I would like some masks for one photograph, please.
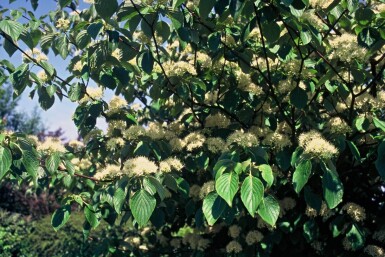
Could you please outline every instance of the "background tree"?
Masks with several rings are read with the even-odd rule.
[[[85,222],[83,227],[85,236],[103,220],[112,225],[118,221],[132,227],[125,247],[112,244],[106,251],[119,256],[127,254],[157,256],[162,254],[187,255],[271,256],[294,255],[349,256],[384,256],[384,202],[385,155],[384,84],[385,5],[380,1],[359,2],[354,0],[332,1],[305,0],[283,1],[214,0],[200,1],[133,1],[102,0],[88,1],[90,7],[82,11],[76,11],[77,1],[59,0],[58,9],[40,18],[29,12],[23,16],[23,10],[3,11],[0,27],[5,49],[10,56],[19,50],[23,55],[23,64],[17,67],[3,60],[3,64],[18,96],[29,86],[43,109],[49,109],[57,99],[78,102],[73,119],[84,142],[73,141],[64,146],[56,138],[47,138],[41,143],[34,138],[18,134],[2,135],[0,179],[31,181],[38,190],[59,187],[68,191],[52,218],[52,225],[57,231],[67,222],[75,205],[84,210]],[[45,55],[50,51],[64,59],[71,57],[68,78],[61,77]],[[95,126],[98,118],[105,119],[108,125],[106,133]],[[106,89],[115,91],[115,95],[108,103],[102,95]],[[17,41],[23,42],[29,49],[21,48]],[[34,9],[39,1],[31,1]]]

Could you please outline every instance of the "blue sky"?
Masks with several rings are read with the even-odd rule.
[[[45,126],[51,130],[55,130],[61,127],[65,133],[65,137],[68,139],[77,139],[77,130],[71,118],[78,104],[73,103],[67,99],[63,99],[62,103],[56,96],[55,103],[49,110],[45,111],[39,108]],[[68,59],[64,60],[59,56],[55,56],[51,51],[48,55],[49,61],[55,68],[61,77],[65,78],[70,75],[66,68],[68,64]],[[19,102],[19,110],[29,113],[32,111],[35,106],[38,106],[37,97],[30,99],[28,95],[31,89],[27,89],[23,94]],[[52,0],[40,0],[39,5],[36,11],[34,11],[35,16],[39,17],[57,8],[57,3]],[[10,5],[8,0],[1,0],[0,4],[4,8],[15,9],[21,7],[23,7],[33,12],[30,1],[18,0],[11,4]],[[20,65],[22,61],[21,53],[17,52],[10,58],[4,50],[0,50],[0,59],[8,59],[15,65]],[[80,0],[80,4],[79,9],[81,10],[88,7],[89,5]],[[20,40],[19,43],[20,47],[24,49],[28,49]],[[105,128],[106,124],[102,122],[98,123],[101,128]],[[106,96],[107,100],[113,95],[109,91]],[[21,17],[19,22],[26,22]]]

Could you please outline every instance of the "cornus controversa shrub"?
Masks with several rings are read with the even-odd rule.
[[[0,136],[0,179],[6,181],[29,182],[32,188],[40,190],[59,189],[67,192],[52,217],[52,226],[57,231],[68,221],[75,208],[84,211],[84,232],[86,236],[103,221],[130,228],[130,236],[123,238],[124,246],[106,248],[113,256],[158,256],[163,255],[194,256],[384,256],[385,230],[384,192],[385,166],[385,93],[384,89],[385,51],[385,4],[381,1],[259,0],[143,1],[87,0],[88,9],[78,10],[78,1],[58,0],[57,9],[37,18],[33,11],[1,9],[0,28],[3,48],[11,57],[21,59],[23,64],[16,66],[7,59],[1,60],[2,82],[11,81],[16,97],[29,88],[31,97],[36,98],[44,110],[48,109],[57,101],[71,101],[78,104],[73,119],[82,140],[63,144],[57,138],[47,138],[42,142],[31,136],[5,131]],[[58,73],[47,57],[50,52],[68,62],[68,77]],[[95,126],[98,118],[108,122],[108,129],[104,131]],[[112,90],[116,95],[110,99],[103,97],[106,90]],[[32,8],[36,9],[41,2],[31,0]]]

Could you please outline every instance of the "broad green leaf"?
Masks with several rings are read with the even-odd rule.
[[[302,30],[300,33],[300,37],[302,41],[302,44],[305,45],[306,45],[311,42],[312,38],[312,36],[311,31],[307,30]]]
[[[222,214],[226,207],[226,202],[215,192],[211,192],[204,198],[203,202],[203,206],[202,207],[203,213],[207,221],[210,226],[214,225],[215,223]]]
[[[378,172],[381,178],[385,181],[385,141],[384,141],[379,144],[377,152],[377,160],[375,161],[375,165]]]
[[[346,144],[347,142],[349,148],[355,159],[359,162],[361,162],[361,158],[360,153],[356,145],[351,141],[346,141]]]
[[[376,127],[380,129],[385,132],[385,122],[380,120],[376,117],[373,117],[373,122],[375,126]]]
[[[358,43],[362,46],[366,48],[370,48],[370,47],[374,46],[381,37],[379,32],[375,29],[370,27],[368,28],[364,28],[358,35]]]
[[[67,204],[57,209],[54,213],[51,220],[51,223],[55,231],[59,230],[59,229],[65,225],[69,218],[71,213],[71,205]]]
[[[226,173],[221,175],[216,181],[215,187],[218,194],[227,202],[230,207],[232,206],[232,201],[235,195],[238,190],[239,185],[239,179],[238,175],[234,172],[229,172],[231,173]]]
[[[279,216],[280,211],[280,207],[278,202],[273,196],[269,195],[264,198],[260,204],[258,209],[258,213],[265,222],[272,226],[274,226]]]
[[[344,188],[343,190],[343,185],[339,178],[338,173],[334,170],[329,169],[326,165],[327,164],[322,163],[321,167],[323,168],[324,172],[324,173],[322,181],[324,198],[327,204],[327,206],[331,209],[335,208],[341,201],[342,203],[343,194]]]
[[[45,165],[47,169],[50,173],[52,173],[56,172],[59,166],[60,162],[60,154],[56,152],[46,158]]]
[[[271,187],[274,181],[274,178],[272,170],[270,166],[266,164],[263,164],[258,166],[258,169],[261,171],[262,177],[266,182],[269,187]]]
[[[66,6],[71,4],[71,0],[59,0],[59,4],[61,8],[67,7]]]
[[[11,166],[12,162],[12,156],[11,151],[7,148],[0,146],[0,182],[7,173]]]
[[[87,33],[94,39],[96,39],[100,31],[103,26],[103,24],[101,23],[93,23],[89,25],[87,29]]]
[[[97,12],[103,19],[108,20],[110,19],[112,15],[116,12],[118,8],[118,4],[117,0],[95,0],[95,8]]]
[[[353,251],[355,251],[361,248],[365,245],[365,237],[363,231],[360,230],[356,224],[352,224],[352,226],[350,230],[346,233],[346,237],[350,244]]]
[[[149,74],[151,73],[153,68],[154,62],[154,60],[151,52],[149,51],[145,51],[142,55],[140,60],[140,64],[144,72],[148,73]]]
[[[18,50],[17,47],[15,47],[12,43],[5,39],[3,45],[4,48],[7,53],[8,53],[9,57],[13,57],[11,56]]]
[[[294,188],[297,194],[299,194],[302,189],[306,184],[310,176],[312,169],[312,164],[310,160],[305,160],[307,161],[302,161],[296,168],[295,172],[293,174],[293,182]]]
[[[35,179],[36,177],[37,179],[37,173],[39,165],[39,162],[37,154],[31,151],[23,151],[23,153],[22,162],[26,170],[29,174],[31,176]]]
[[[150,176],[146,177],[146,178],[150,184],[154,187],[160,198],[163,201],[166,196],[166,191],[164,187],[155,177]]]
[[[98,226],[100,222],[100,218],[101,216],[100,212],[96,212],[92,206],[89,205],[84,208],[84,212],[86,219],[91,226],[92,228],[96,228]]]
[[[258,206],[259,205],[263,198],[264,187],[262,182],[257,178],[251,175],[249,176],[244,179],[241,189],[241,199],[251,216],[254,217],[256,213]]]
[[[303,89],[299,87],[296,87],[290,94],[290,103],[295,106],[295,107],[300,109],[304,108],[307,104],[308,97],[306,91]]]
[[[13,41],[17,41],[20,35],[23,31],[24,29],[23,25],[18,22],[10,20],[4,20],[0,21],[0,30],[1,30],[6,34],[11,37]]]
[[[52,65],[45,61],[41,61],[40,64],[42,66],[46,73],[50,75],[51,76],[53,76],[55,73],[55,69]]]
[[[50,95],[48,92],[46,87],[40,87],[38,90],[39,100],[38,98],[39,103],[43,110],[47,110],[53,106],[55,100],[54,96],[50,96]]]
[[[128,185],[129,180],[126,178],[122,178],[117,184],[113,197],[113,203],[115,210],[118,214],[120,214],[123,206],[126,201],[127,193],[128,193],[128,189],[129,183]]]
[[[212,10],[216,2],[216,0],[207,0],[203,1],[199,1],[199,7],[198,5],[199,13],[201,18],[206,19]]]
[[[152,196],[145,190],[141,189],[134,194],[130,200],[129,204],[133,216],[139,225],[141,227],[145,225],[146,225],[152,214],[156,206],[156,199]]]
[[[86,86],[85,88],[84,84],[79,83],[75,83],[71,85],[70,88],[68,95],[69,99],[74,102],[75,101],[77,101],[84,97],[86,90]]]
[[[21,64],[10,76],[10,80],[14,88],[14,93],[17,95],[21,95],[29,83],[29,66],[26,64]]]

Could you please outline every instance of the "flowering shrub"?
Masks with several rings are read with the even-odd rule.
[[[58,0],[58,8],[45,18],[37,18],[31,12],[23,16],[23,10],[3,11],[0,25],[3,47],[10,56],[22,52],[23,63],[17,67],[3,59],[0,74],[12,83],[16,97],[30,87],[32,97],[37,97],[42,109],[48,109],[58,100],[77,102],[78,106],[72,118],[83,140],[64,144],[55,138],[47,138],[43,143],[30,136],[4,131],[0,137],[0,179],[17,182],[28,181],[34,189],[60,188],[67,190],[62,205],[52,216],[52,226],[58,231],[68,220],[75,205],[85,213],[84,230],[85,236],[103,220],[132,226],[133,237],[127,238],[127,247],[117,249],[111,246],[110,251],[129,252],[136,256],[171,254],[178,256],[192,255],[271,256],[295,255],[304,256],[384,256],[384,235],[385,123],[384,110],[385,4],[380,1],[363,1],[353,0],[331,1],[292,0],[282,1],[202,0],[145,1],[89,0],[87,9],[77,11],[78,1]],[[72,74],[64,79],[49,62],[47,53],[52,52],[69,61],[68,71]],[[109,124],[106,132],[96,126],[96,119],[103,119]],[[104,96],[105,90],[112,90],[116,95],[109,101]],[[22,48],[18,42],[23,42],[29,49]],[[35,65],[44,71],[35,73]],[[39,1],[33,0],[32,5],[35,9]]]

